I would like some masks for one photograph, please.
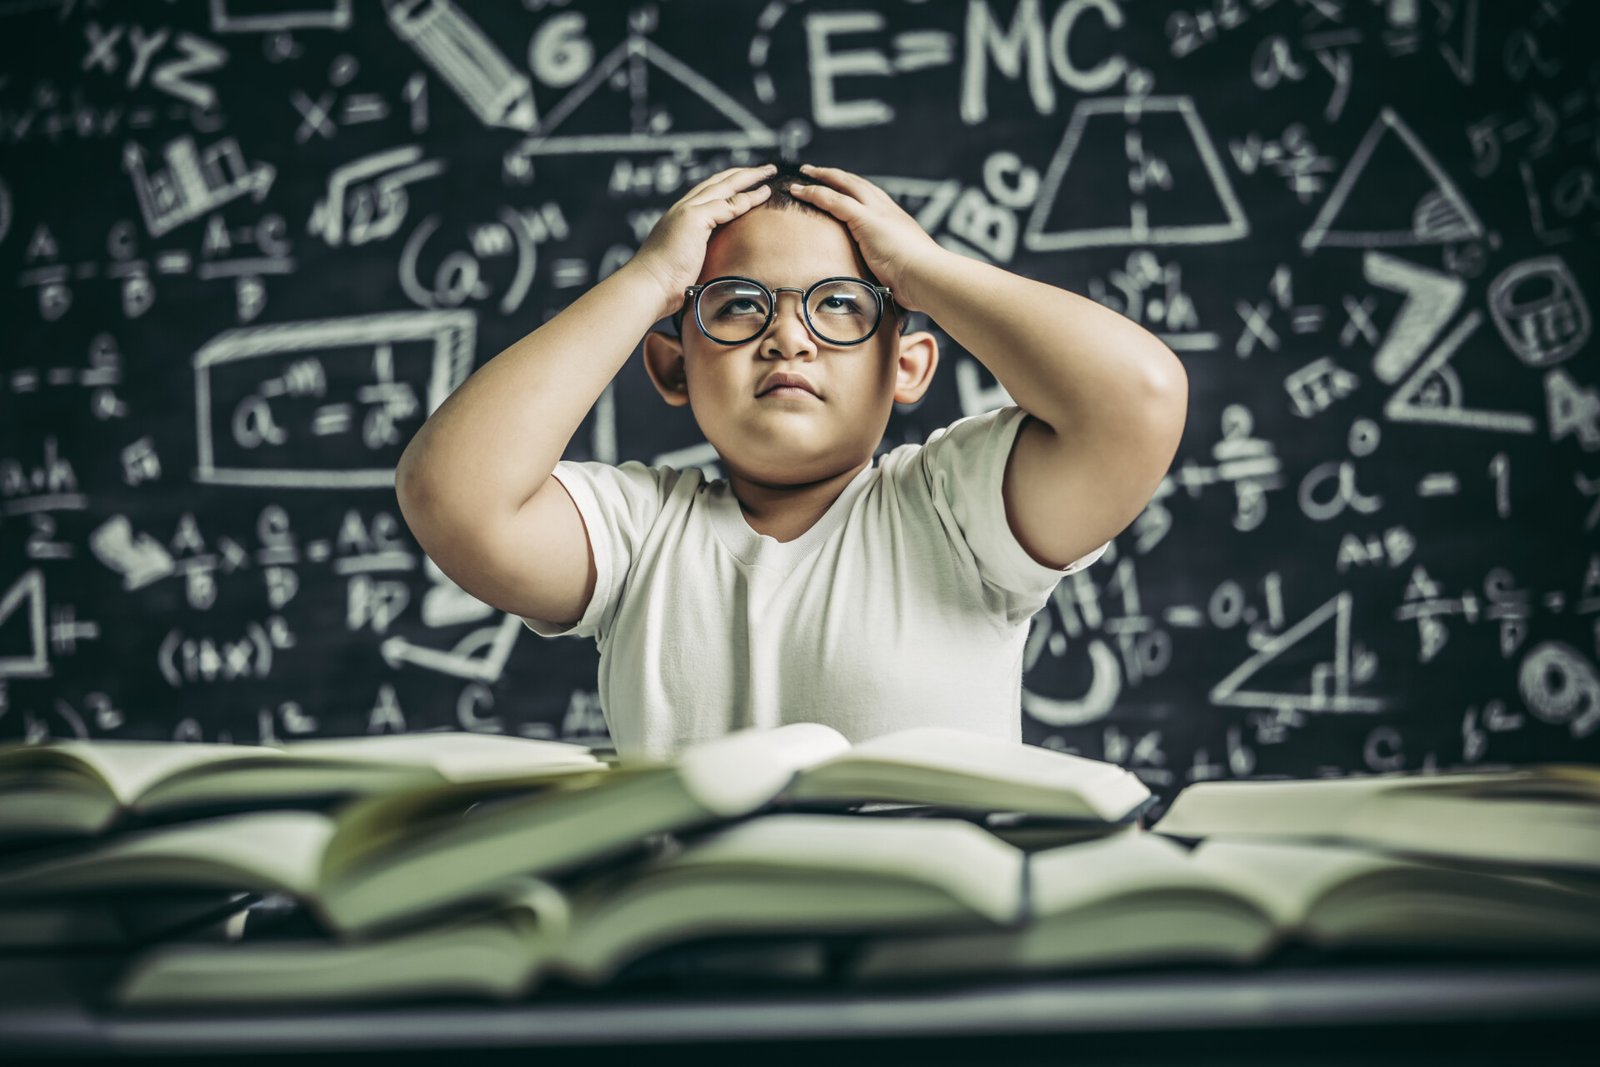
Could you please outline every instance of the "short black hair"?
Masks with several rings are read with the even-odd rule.
[[[750,190],[766,184],[771,190],[769,197],[751,210],[772,209],[800,210],[810,212],[831,220],[837,221],[831,213],[812,203],[794,197],[788,187],[793,183],[811,184],[815,180],[798,170],[799,164],[776,157],[769,157],[747,164],[751,166],[772,165],[775,172],[764,180],[750,185]],[[894,330],[902,335],[908,332],[911,313],[905,309],[891,295],[885,312],[894,322]],[[686,303],[670,318],[679,337],[683,336],[683,323],[688,308]],[[875,284],[882,284],[868,265],[865,270],[867,280]]]

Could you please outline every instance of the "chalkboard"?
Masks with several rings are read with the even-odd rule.
[[[1065,581],[1031,625],[1024,672],[1024,739],[1126,764],[1162,795],[1205,778],[1324,775],[1600,757],[1600,388],[1592,326],[1600,230],[1600,22],[1592,3],[1465,0],[994,0],[842,3],[468,4],[461,0],[219,0],[142,5],[0,1],[0,737],[139,737],[267,742],[296,736],[463,729],[604,742],[590,642],[547,642],[458,589],[421,554],[394,500],[393,465],[428,413],[476,368],[626,261],[664,208],[707,173],[769,156],[841,165],[877,180],[945,246],[1094,298],[1156,332],[1184,361],[1191,390],[1185,435],[1167,480],[1102,561]],[[584,423],[566,457],[721,469],[687,409],[664,406],[634,354]],[[944,337],[940,373],[922,403],[893,412],[884,449],[1011,400],[984,366]]]

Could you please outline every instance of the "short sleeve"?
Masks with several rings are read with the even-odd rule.
[[[616,465],[595,461],[575,461],[560,460],[551,474],[564,486],[580,513],[596,563],[596,586],[582,617],[570,626],[522,616],[525,625],[541,637],[592,637],[597,640],[610,626],[639,546],[663,509],[667,491],[666,476],[677,473],[670,468],[653,468],[633,459]]]
[[[1003,481],[1006,464],[1028,412],[1014,404],[960,419],[930,434],[918,457],[934,506],[952,537],[959,537],[968,546],[983,582],[1011,595],[1029,616],[1042,605],[1061,578],[1084,569],[1100,558],[1110,546],[1109,541],[1062,568],[1049,567],[1034,559],[1015,537],[1004,510]]]

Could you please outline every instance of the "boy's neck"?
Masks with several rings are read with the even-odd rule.
[[[753,481],[730,473],[729,483],[747,524],[756,532],[783,542],[795,540],[813,527],[860,472],[873,463],[870,457],[837,474],[816,482],[799,485],[778,485]]]

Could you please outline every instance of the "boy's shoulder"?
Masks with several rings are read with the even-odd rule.
[[[701,467],[691,465],[680,468],[670,463],[650,463],[637,459],[629,459],[612,462],[601,460],[571,460],[563,459],[557,463],[557,472],[570,471],[595,477],[659,484],[675,484],[686,477],[700,482],[706,478]]]
[[[999,439],[991,435],[1004,432],[1012,421],[1019,421],[1026,416],[1026,412],[1013,403],[986,411],[958,417],[946,424],[935,428],[920,442],[905,442],[883,453],[883,462],[888,466],[897,466],[927,453],[927,458],[942,457],[949,453],[963,453],[969,456],[977,448],[991,442],[998,445]]]
[[[562,460],[557,463],[553,475],[570,488],[576,486],[591,493],[599,502],[626,505],[632,508],[663,508],[677,494],[694,494],[705,482],[701,468],[690,466],[680,469],[668,463],[649,464],[635,458],[613,463],[601,460]]]

